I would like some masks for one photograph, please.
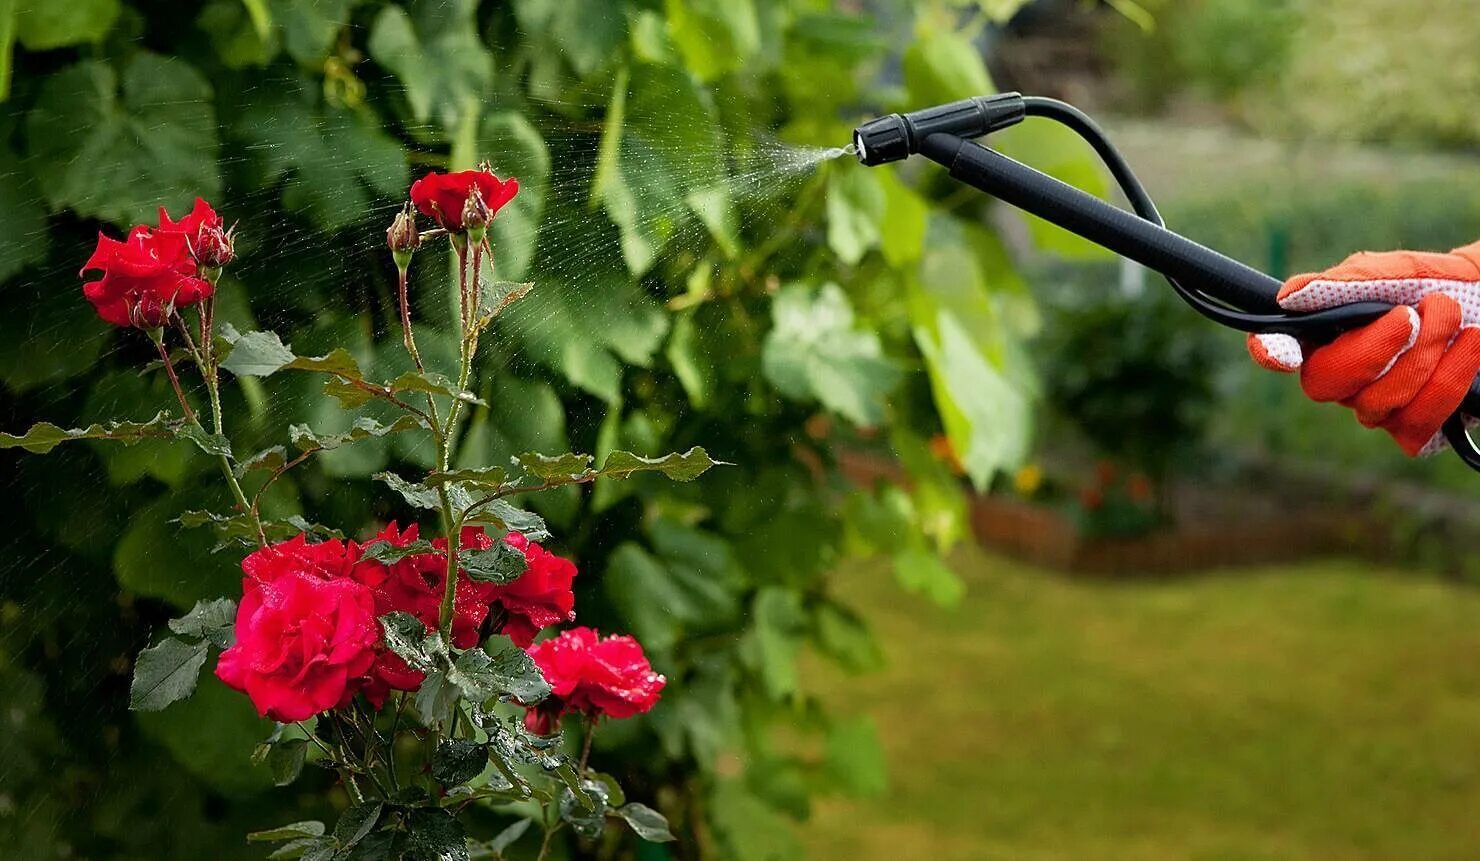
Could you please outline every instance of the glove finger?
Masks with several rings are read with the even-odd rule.
[[[1303,354],[1300,344],[1294,337],[1284,334],[1258,334],[1250,333],[1247,338],[1247,347],[1252,359],[1260,366],[1269,370],[1286,373],[1293,372],[1299,369],[1303,362]]]
[[[1480,369],[1480,328],[1466,326],[1455,338],[1444,354],[1433,374],[1408,405],[1394,412],[1381,426],[1391,434],[1409,456],[1423,450],[1448,417],[1459,407]]]
[[[1419,318],[1416,309],[1406,306],[1394,308],[1374,322],[1340,336],[1329,344],[1311,351],[1301,369],[1301,383],[1308,397],[1317,401],[1342,401],[1355,395],[1389,370],[1401,354],[1413,346],[1419,329]]]
[[[1461,308],[1455,300],[1443,294],[1434,293],[1424,297],[1416,308],[1420,321],[1418,334],[1412,347],[1400,355],[1387,372],[1343,403],[1355,411],[1360,422],[1367,427],[1377,427],[1394,412],[1410,403],[1433,375],[1451,341],[1459,331],[1461,323]]]
[[[1440,289],[1456,289],[1480,279],[1474,262],[1459,252],[1443,253],[1402,251],[1379,252],[1360,252],[1323,272],[1298,275],[1288,279],[1277,296],[1281,306],[1294,311],[1310,311],[1358,301],[1383,301],[1392,304],[1415,304],[1425,294]]]

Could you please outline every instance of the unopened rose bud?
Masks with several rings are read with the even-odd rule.
[[[413,254],[419,246],[421,241],[415,222],[415,216],[409,201],[397,215],[387,232],[387,244],[391,251],[398,269],[405,271],[409,266]]]
[[[193,253],[198,266],[203,276],[214,283],[222,268],[234,259],[234,237],[235,225],[230,229],[225,229],[219,224],[201,226]]]
[[[475,186],[470,189],[462,214],[462,224],[468,236],[469,242],[475,246],[479,245],[483,240],[488,222],[491,217],[491,213],[479,189]]]

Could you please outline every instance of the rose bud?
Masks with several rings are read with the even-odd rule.
[[[234,259],[234,237],[235,225],[229,229],[225,229],[219,224],[203,226],[199,231],[197,243],[193,250],[194,257],[204,276],[213,281],[219,276],[220,270]]]
[[[404,272],[409,266],[413,253],[419,248],[421,241],[415,222],[415,216],[411,204],[406,202],[387,231],[387,245],[390,249],[398,269]]]
[[[476,246],[483,241],[487,224],[492,214],[479,189],[474,185],[470,190],[463,207],[461,221],[471,243]]]

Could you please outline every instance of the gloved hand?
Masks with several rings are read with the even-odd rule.
[[[1280,372],[1300,372],[1303,391],[1315,401],[1336,401],[1353,409],[1362,425],[1386,429],[1409,456],[1443,448],[1442,424],[1463,399],[1480,368],[1480,246],[1479,241],[1446,254],[1402,251],[1355,254],[1325,272],[1299,275],[1287,281],[1277,297],[1280,305],[1289,311],[1310,311],[1360,301],[1380,301],[1398,305],[1383,317],[1321,346],[1304,347],[1293,336],[1276,334],[1249,335],[1248,348],[1257,364]]]

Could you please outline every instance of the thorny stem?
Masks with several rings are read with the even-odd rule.
[[[415,343],[410,317],[410,312],[408,298],[408,270],[404,268],[399,268],[398,295],[403,333],[404,344],[416,367],[419,372],[425,373],[425,367]]]
[[[184,412],[185,417],[191,423],[199,425],[197,417],[187,401],[168,351],[163,342],[162,338],[154,340],[173,390]]]
[[[584,779],[586,772],[598,719],[597,715],[590,715],[586,722],[582,752],[577,773],[579,778]]]
[[[458,256],[459,276],[460,322],[461,328],[465,335],[468,325],[469,316],[468,301],[468,285],[467,281],[468,267],[468,261],[465,243],[455,248]]]
[[[546,827],[539,852],[535,861],[545,861],[552,844],[552,839],[562,826],[564,822],[558,822],[551,826]]]
[[[200,373],[209,397],[213,430],[216,436],[224,434],[223,413],[220,398],[217,368],[212,350],[213,300],[208,300],[200,310],[201,344],[196,344],[182,318],[177,313],[173,318]],[[268,542],[254,501],[249,502],[236,476],[229,455],[221,454],[217,458],[222,474],[231,490],[239,511],[249,514],[261,546],[266,546]],[[185,403],[172,364],[161,340],[157,342],[167,371],[190,420],[200,426],[199,422]]]
[[[249,510],[253,520],[260,523],[259,514],[260,501],[270,486],[274,483],[284,474],[305,461],[314,454],[318,453],[321,449],[315,448],[302,453],[298,456],[286,462],[275,470],[271,474],[256,492],[251,500]]]

